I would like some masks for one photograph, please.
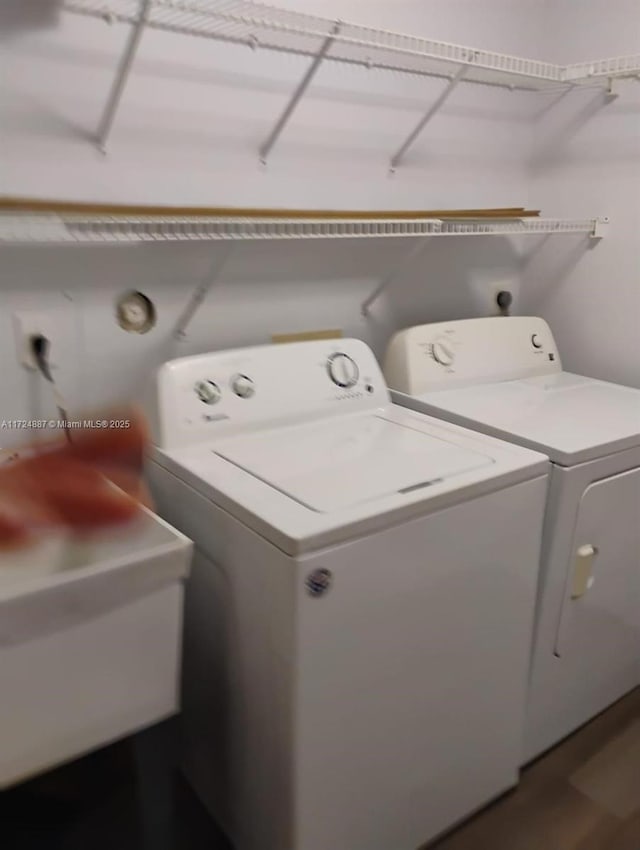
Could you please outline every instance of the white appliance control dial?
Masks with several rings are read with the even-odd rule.
[[[328,358],[327,369],[330,377],[334,384],[342,388],[351,388],[357,383],[359,376],[359,369],[355,361],[348,355],[339,351]]]
[[[436,340],[432,346],[432,355],[434,360],[441,365],[448,367],[452,365],[455,359],[455,355],[450,342],[447,340]]]
[[[253,381],[245,375],[239,374],[232,378],[231,387],[234,393],[238,396],[245,399],[250,398],[254,395],[255,389]]]
[[[214,382],[207,380],[197,381],[194,387],[194,390],[200,400],[205,403],[211,405],[217,403],[221,397],[221,392],[219,387]]]

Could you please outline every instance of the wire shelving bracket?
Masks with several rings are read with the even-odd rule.
[[[115,115],[126,85],[145,26],[149,16],[152,0],[141,0],[139,16],[136,21],[132,22],[132,27],[117,69],[116,74],[97,131],[97,143],[100,150],[106,153],[106,142],[114,121]]]
[[[223,246],[222,252],[214,258],[213,262],[207,274],[202,282],[196,289],[176,322],[172,335],[174,340],[179,341],[186,339],[186,330],[198,310],[205,300],[210,290],[219,279],[231,256],[235,247],[232,241]]]
[[[321,64],[334,42],[340,28],[340,23],[336,21],[331,33],[324,41],[319,51],[313,60],[309,68],[300,82],[268,137],[261,146],[259,151],[261,163],[265,164],[272,149],[313,79]]]
[[[430,239],[427,237],[417,241],[403,257],[400,262],[389,271],[374,290],[363,302],[361,306],[361,311],[363,316],[368,316],[370,312],[370,307],[380,296],[384,291],[394,284],[413,263],[419,257],[424,253],[429,245],[432,244]]]
[[[447,86],[419,122],[390,160],[390,171],[394,172],[407,151],[418,137],[426,125],[446,101],[461,81],[462,81],[469,71],[469,66],[463,65],[451,79]]]

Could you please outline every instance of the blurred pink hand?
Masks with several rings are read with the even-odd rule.
[[[33,446],[33,455],[0,468],[0,549],[27,545],[35,533],[41,534],[45,528],[62,526],[83,530],[125,522],[134,518],[138,513],[140,503],[150,506],[150,499],[141,477],[147,434],[144,418],[134,410],[126,410],[99,417],[130,420],[130,428],[72,431],[72,444],[62,439]],[[118,490],[111,486],[105,478],[117,485]]]

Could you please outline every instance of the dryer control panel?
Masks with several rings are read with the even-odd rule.
[[[258,428],[291,424],[310,418],[315,419],[383,406],[389,403],[389,392],[374,354],[365,343],[354,339],[338,339],[262,346],[215,352],[182,358],[165,363],[158,372],[148,410],[155,444],[163,448],[175,448]]]
[[[549,326],[543,319],[535,317],[492,317],[421,325],[401,331],[393,336],[387,350],[384,366],[385,377],[390,388],[412,395],[433,391],[457,388],[467,385],[519,379],[556,373],[562,370],[560,357]]]

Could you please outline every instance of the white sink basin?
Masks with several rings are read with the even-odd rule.
[[[183,599],[183,582],[189,571],[192,542],[147,510],[134,524],[76,540],[59,537],[19,552],[0,554],[0,789],[165,718],[178,711]]]

